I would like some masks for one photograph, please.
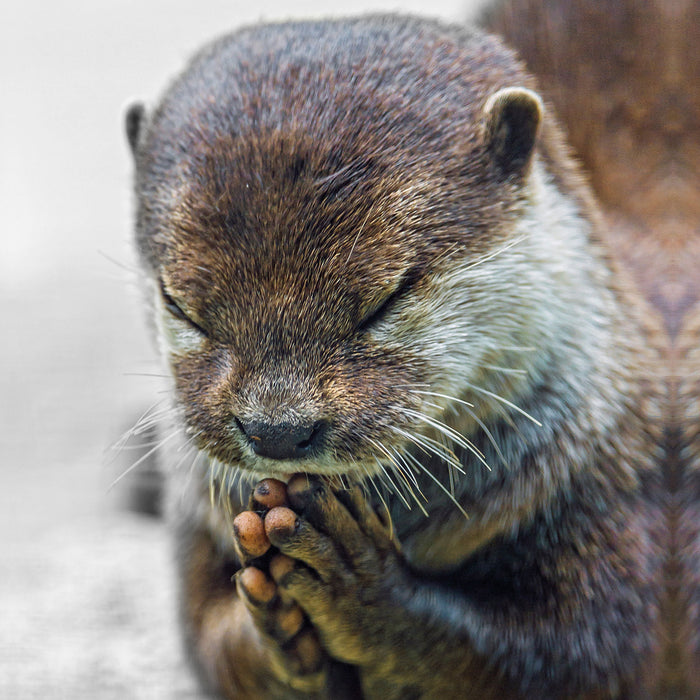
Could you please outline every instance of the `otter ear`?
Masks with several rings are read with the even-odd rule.
[[[146,119],[146,109],[142,102],[136,102],[128,107],[125,117],[125,129],[128,142],[133,155],[135,153],[139,141],[139,137],[143,131],[143,127]]]
[[[544,111],[542,101],[538,94],[523,87],[512,87],[499,90],[490,96],[484,107],[484,136],[486,145],[494,160],[496,166],[503,179],[513,176],[521,176],[525,174],[530,163],[536,140],[539,125]]]

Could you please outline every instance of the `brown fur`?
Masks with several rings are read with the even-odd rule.
[[[618,152],[603,139],[589,157],[597,193],[608,207],[601,214],[568,151],[548,104],[543,111],[529,94],[504,100],[510,116],[487,110],[489,98],[505,87],[537,89],[536,82],[498,41],[482,34],[410,19],[386,17],[326,24],[280,25],[242,31],[207,48],[172,86],[147,124],[133,111],[129,131],[137,160],[138,242],[148,277],[195,343],[168,353],[178,409],[193,443],[211,460],[217,498],[210,500],[199,472],[171,475],[182,573],[184,617],[193,655],[207,679],[229,697],[490,697],[604,698],[643,697],[662,682],[660,590],[666,533],[661,478],[665,407],[657,343],[663,333],[618,264],[626,264],[639,280],[640,270],[629,249],[616,261],[609,222],[643,219],[642,205],[626,204],[626,177],[597,175],[595,160]],[[297,523],[291,534],[267,525],[272,548],[295,561],[292,570],[280,575],[266,558],[250,562],[238,550],[223,514],[246,509],[248,485],[237,493],[228,481],[237,468],[257,479],[271,472],[285,478],[293,471],[346,476],[346,483],[308,476],[308,487],[288,494]],[[417,387],[430,387],[449,411],[439,418],[471,442],[428,454],[415,445],[411,456],[425,468],[411,478],[426,497],[427,516],[401,503],[400,488],[384,496],[392,524],[389,533],[376,519],[369,495],[342,488],[366,475],[360,470],[406,446],[395,428],[438,440],[440,432],[410,416],[426,404]],[[439,398],[455,380],[449,357],[442,366],[422,324],[439,322],[448,310],[455,324],[475,316],[465,342],[495,328],[515,347],[488,346],[479,368],[462,370],[478,388],[461,387],[455,401]],[[313,459],[275,461],[254,455],[243,426],[263,419],[269,423],[323,422],[326,428]],[[274,617],[290,601],[301,608],[321,657],[312,667],[302,645],[280,636]],[[279,597],[265,606],[230,579],[235,570],[253,565],[274,581]],[[645,292],[661,311],[675,302],[665,263]],[[535,211],[553,216],[528,227],[525,238],[550,237],[545,255],[521,246],[518,228]],[[471,268],[503,271],[503,279],[471,279]],[[522,411],[479,393],[480,387],[511,398]],[[453,494],[468,519],[436,483],[453,480]],[[553,291],[527,288],[533,270]],[[572,255],[569,269],[552,268],[559,255]],[[454,474],[449,466],[451,449],[465,472]],[[539,344],[534,359],[521,350],[529,341]],[[525,321],[531,313],[544,324],[532,330]],[[503,372],[498,365],[522,367],[522,373]],[[394,456],[395,469],[410,467]]]
[[[519,51],[562,117],[575,150],[585,166],[609,224],[606,231],[609,248],[631,272],[642,291],[663,316],[668,337],[652,333],[649,338],[661,351],[660,369],[666,377],[669,395],[661,418],[666,430],[664,467],[670,547],[666,562],[668,594],[664,604],[665,669],[655,690],[659,697],[700,697],[700,409],[697,402],[700,395],[700,326],[698,310],[700,283],[700,59],[697,48],[700,37],[700,3],[695,0],[594,2],[586,0],[567,3],[520,0],[491,7],[483,21]]]

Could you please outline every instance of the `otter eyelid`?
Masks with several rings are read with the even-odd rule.
[[[395,289],[387,296],[386,296],[376,308],[366,314],[360,321],[358,325],[358,330],[363,331],[379,321],[386,315],[387,315],[393,306],[406,292],[412,286],[414,279],[414,275],[410,273],[406,273],[403,277]]]
[[[207,333],[194,321],[188,316],[173,297],[168,292],[162,279],[159,280],[161,296],[166,310],[174,317],[186,322],[195,329],[204,335]]]
[[[189,318],[166,289],[164,282],[161,280],[159,281],[161,297],[167,310],[175,316],[184,320],[190,320]]]

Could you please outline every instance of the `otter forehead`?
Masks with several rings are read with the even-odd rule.
[[[365,217],[371,201],[385,206],[385,218],[404,212],[403,221],[445,237],[483,234],[500,218],[511,194],[498,180],[482,139],[482,109],[489,96],[503,86],[531,83],[511,54],[493,38],[406,19],[387,17],[345,22],[307,23],[251,28],[224,38],[200,54],[170,88],[152,118],[139,154],[139,189],[143,193],[140,234],[141,247],[151,258],[156,257],[153,238],[166,233],[175,207],[201,197],[201,207],[218,207],[230,200],[230,221],[253,215],[273,223],[284,215],[284,195],[290,216],[308,223],[310,207],[322,205],[327,225],[358,212]]]
[[[528,85],[532,82],[510,52],[493,37],[412,19],[387,16],[315,23],[309,22],[251,27],[222,38],[202,51],[166,93],[156,116],[157,134],[165,140],[177,135],[178,144],[196,148],[203,142],[217,140],[223,131],[230,134],[296,127],[343,149],[348,140],[365,142],[365,151],[379,147],[385,152],[397,150],[404,161],[411,150],[424,159],[443,159],[450,146],[462,151],[471,146],[483,103],[494,90],[513,84]],[[372,143],[374,135],[382,143]]]

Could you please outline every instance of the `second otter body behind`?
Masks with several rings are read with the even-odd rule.
[[[207,47],[174,83],[152,115],[132,109],[128,127],[137,162],[138,242],[149,281],[185,444],[198,450],[191,469],[172,469],[173,515],[179,534],[184,614],[192,650],[206,678],[230,697],[338,697],[339,692],[370,697],[616,697],[639,688],[655,654],[660,562],[657,509],[653,497],[658,472],[657,391],[631,293],[613,274],[598,236],[599,215],[532,80],[500,42],[482,33],[406,18],[376,17],[354,20],[276,25],[242,30]],[[239,477],[273,477],[247,506]],[[227,513],[248,512],[229,530]]]

